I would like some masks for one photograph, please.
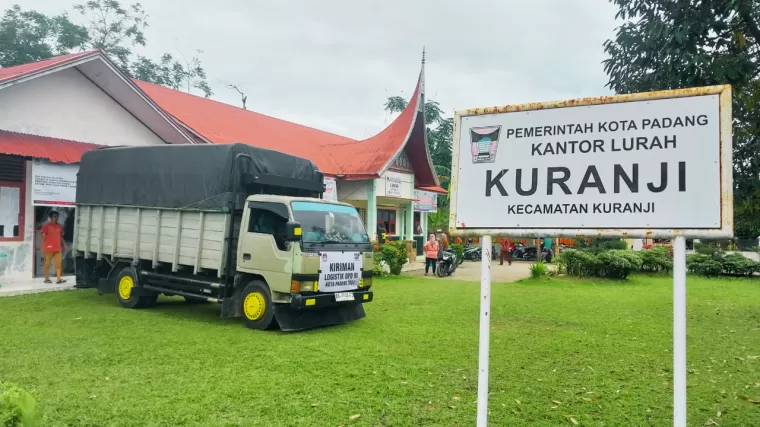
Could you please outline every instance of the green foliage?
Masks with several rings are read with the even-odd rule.
[[[619,94],[720,84],[731,84],[733,92],[733,141],[735,217],[735,233],[740,236],[760,236],[760,182],[757,178],[760,173],[760,157],[756,155],[760,148],[760,85],[760,8],[755,0],[610,0],[619,8],[618,17],[625,21],[618,29],[614,40],[605,41],[604,48],[609,58],[604,61],[604,67],[609,79],[608,86]]]
[[[722,275],[741,276],[750,276],[757,272],[760,272],[760,263],[751,260],[738,253],[728,254],[727,255],[722,252],[715,252],[711,254],[701,253],[690,254],[687,258],[687,267],[690,272],[699,275],[707,277],[714,277]]]
[[[24,10],[18,5],[14,5],[5,11],[0,22],[0,66],[6,67],[33,62],[68,53],[87,44],[89,36],[86,28],[72,23],[66,13],[55,16],[47,16],[36,11]]]
[[[37,425],[36,401],[32,395],[15,384],[5,382],[0,384],[0,426],[7,427],[33,427]]]
[[[48,16],[32,10],[23,10],[17,4],[6,10],[0,22],[0,66],[7,67],[46,59],[58,55],[97,49],[104,51],[128,76],[153,83],[189,92],[199,89],[207,98],[213,94],[207,82],[207,77],[199,59],[200,51],[191,58],[185,58],[180,52],[181,61],[166,52],[157,62],[136,53],[133,48],[146,46],[147,42],[144,31],[148,26],[147,15],[139,2],[125,7],[117,0],[92,0],[82,4],[74,5],[73,9],[86,21],[85,25],[74,24],[66,13],[55,16]]]
[[[637,252],[642,260],[641,270],[644,272],[667,273],[672,271],[673,265],[672,257],[668,248],[660,246],[661,247],[655,247]]]
[[[627,244],[624,240],[612,238],[592,238],[587,242],[583,239],[579,239],[576,246],[578,249],[582,249],[594,252],[599,252],[609,250],[620,250],[629,249]]]
[[[545,276],[549,274],[547,264],[541,261],[535,264],[534,264],[529,267],[530,273],[532,278],[540,278]]]
[[[581,277],[597,277],[617,279],[626,279],[631,273],[642,270],[644,266],[644,262],[640,253],[628,250],[586,250],[566,249],[560,255],[557,260],[561,270],[572,276]]]
[[[399,275],[403,266],[408,260],[408,249],[406,243],[402,241],[389,241],[379,246],[380,259],[387,264],[390,270],[391,275]]]
[[[449,245],[450,248],[455,250],[457,254],[457,259],[464,259],[464,245],[460,245],[459,243],[453,243]]]

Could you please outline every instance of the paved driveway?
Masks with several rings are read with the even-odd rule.
[[[511,282],[530,277],[529,267],[533,264],[529,262],[514,262],[511,266],[506,263],[503,265],[499,265],[499,261],[497,260],[491,262],[492,282],[504,283]],[[481,262],[464,261],[457,269],[452,276],[441,278],[432,275],[432,271],[427,277],[428,279],[447,280],[480,281],[481,271]],[[424,277],[424,262],[420,263],[419,261],[406,271],[403,275]]]

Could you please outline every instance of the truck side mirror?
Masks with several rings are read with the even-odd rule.
[[[286,241],[290,241],[295,242],[300,241],[302,237],[302,227],[300,222],[296,221],[289,221],[286,225],[286,238],[285,236]]]

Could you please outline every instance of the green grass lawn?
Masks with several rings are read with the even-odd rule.
[[[113,296],[98,296],[93,289],[0,299],[0,380],[16,382],[34,392],[45,426],[345,426],[474,425],[476,409],[479,283],[443,280],[389,279],[375,285],[376,301],[366,306],[368,318],[352,324],[298,333],[262,332],[246,329],[239,320],[219,320],[217,306],[188,306],[180,299],[166,299],[152,310],[121,309]],[[623,283],[557,279],[493,285],[490,422],[491,426],[596,426],[672,426],[671,278],[635,277]],[[712,419],[720,426],[760,426],[760,386],[760,281],[688,279],[689,426],[700,426]]]

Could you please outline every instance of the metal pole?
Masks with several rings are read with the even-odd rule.
[[[481,238],[482,251],[481,270],[480,315],[479,354],[478,388],[477,411],[477,427],[487,427],[489,383],[488,385],[489,363],[490,325],[491,273],[492,237],[489,235]]]
[[[674,282],[673,295],[674,299],[673,340],[674,372],[673,376],[674,398],[674,427],[686,427],[687,413],[687,376],[686,333],[686,246],[684,237],[680,236],[674,239],[674,257],[673,276]]]

